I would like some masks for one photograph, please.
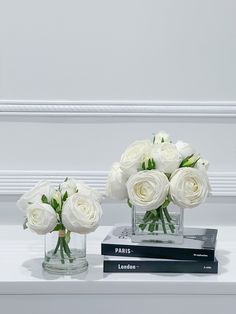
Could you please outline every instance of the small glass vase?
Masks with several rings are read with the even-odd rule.
[[[150,210],[146,210],[142,208],[135,206],[132,207],[132,234],[131,238],[132,242],[155,242],[175,244],[181,244],[183,241],[183,235],[184,227],[183,229],[184,217],[184,210],[171,203],[166,208],[160,207],[156,209]]]
[[[86,257],[86,235],[83,235],[64,230],[54,231],[50,233],[45,236],[45,256],[44,261],[42,265],[45,270],[51,273],[65,275],[71,275],[79,273],[86,271],[88,267],[88,263]]]

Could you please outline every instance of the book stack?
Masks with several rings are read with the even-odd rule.
[[[147,242],[135,243],[131,241],[131,226],[116,226],[105,238],[101,245],[101,252],[104,257],[103,271],[107,273],[116,272],[139,272],[178,273],[218,273],[218,262],[215,256],[215,252],[217,233],[217,229],[191,228],[184,228],[184,239],[182,244],[176,244],[152,242]]]

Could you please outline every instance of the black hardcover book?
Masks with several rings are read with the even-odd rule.
[[[203,273],[209,273],[216,274],[218,271],[218,260],[210,261],[176,260],[154,259],[139,258],[117,257],[109,257],[105,256],[104,259],[103,269],[105,273],[118,272],[126,272],[155,273]]]
[[[217,233],[217,229],[191,228],[184,228],[184,240],[182,244],[169,244],[154,242],[147,242],[135,243],[131,241],[131,227],[127,226],[116,226],[104,240],[101,245],[101,254],[109,256],[123,256],[138,257],[157,258],[181,260],[191,260],[214,261],[215,257],[215,250]]]

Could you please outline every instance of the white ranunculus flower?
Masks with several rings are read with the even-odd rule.
[[[201,171],[197,169],[189,167],[185,167],[176,170],[172,175],[170,182],[170,193],[173,203],[183,208],[192,208],[197,206],[205,201],[210,192],[210,188],[207,176]]]
[[[69,196],[70,196],[76,193],[77,191],[77,185],[76,181],[71,179],[67,179],[67,180],[63,182],[60,186],[61,191],[62,195],[63,196],[67,190],[68,197]]]
[[[57,220],[57,216],[54,210],[49,204],[41,203],[35,203],[28,206],[26,211],[27,223],[27,227],[32,231],[38,234],[43,235],[53,231],[56,226],[58,222]]]
[[[199,169],[200,170],[207,171],[209,167],[209,163],[208,160],[207,160],[200,158],[197,162],[195,166],[195,168]]]
[[[155,209],[163,204],[168,194],[169,188],[169,182],[165,174],[157,170],[147,170],[145,171],[141,171],[135,174],[130,177],[127,183],[127,187],[129,199],[132,204],[143,208],[147,210]]]
[[[141,164],[143,159],[145,155],[148,155],[151,149],[152,144],[150,140],[139,140],[141,141],[136,141],[131,144],[125,151],[122,155],[121,158],[120,162],[120,166],[123,172],[127,177],[127,178],[131,175],[137,172],[137,169],[141,167]]]
[[[77,193],[81,196],[84,196],[89,197],[96,200],[96,201],[101,202],[104,196],[103,194],[96,190],[92,188],[81,182],[77,182],[76,185],[77,189]]]
[[[49,183],[45,181],[40,181],[42,182],[37,183],[31,190],[27,192],[23,195],[21,197],[17,202],[18,207],[22,210],[25,211],[30,204],[38,202],[41,202],[42,195],[46,195],[49,201],[51,200],[52,196],[55,192],[55,190]]]
[[[152,148],[152,157],[156,163],[156,167],[158,170],[167,174],[170,174],[178,168],[181,162],[181,157],[175,145],[171,143],[163,143],[159,144],[154,144]]]
[[[190,156],[195,153],[195,151],[190,144],[186,143],[182,141],[177,141],[175,145],[176,145],[177,149],[180,154],[182,158],[183,159],[184,159],[189,156]]]
[[[164,131],[161,131],[155,135],[154,145],[155,144],[159,144],[165,142],[170,142],[170,139],[169,134]]]
[[[102,210],[101,206],[99,202],[89,197],[81,196],[77,193],[69,197],[66,201],[63,206],[62,213],[62,221],[65,227],[70,231],[82,234],[86,234],[92,232],[98,227],[100,219],[102,215]]]
[[[108,175],[107,187],[106,188],[108,197],[118,200],[123,200],[127,198],[128,196],[126,185],[127,179],[120,167],[120,163],[116,162],[112,165],[112,167]]]

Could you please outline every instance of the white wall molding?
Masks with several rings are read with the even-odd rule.
[[[63,181],[66,176],[73,178],[78,179],[99,190],[104,191],[107,179],[107,171],[25,171],[21,170],[11,171],[5,170],[7,171],[0,171],[0,195],[18,195],[23,193],[31,188],[37,182],[41,180],[47,180],[55,184]],[[236,197],[236,172],[210,172],[209,175],[212,191],[212,196],[231,197]]]
[[[107,176],[107,172],[103,171],[67,171],[28,171],[15,170],[11,171],[0,171],[0,195],[15,195],[23,193],[28,190],[35,185],[38,181],[45,180],[49,181],[55,185],[61,183],[67,177],[80,180],[86,183],[90,186],[102,191],[105,189],[106,180]]]
[[[58,117],[63,116],[100,117],[181,117],[214,117],[225,118],[236,117],[236,101],[134,101],[136,100],[128,101],[71,101],[55,100],[51,101],[47,100],[43,101],[31,100],[0,100],[0,116],[53,116]]]

